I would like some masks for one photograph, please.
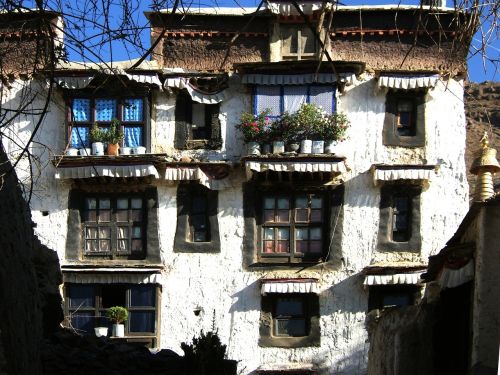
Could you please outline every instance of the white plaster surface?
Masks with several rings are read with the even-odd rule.
[[[361,374],[366,372],[368,345],[365,327],[368,293],[362,286],[361,270],[372,263],[382,261],[426,261],[428,256],[437,252],[454,232],[467,209],[467,184],[464,165],[465,121],[462,98],[464,84],[455,81],[441,82],[428,94],[426,106],[426,146],[421,148],[386,147],[381,143],[385,106],[385,92],[377,88],[373,77],[367,75],[364,80],[348,88],[339,98],[338,109],[346,113],[350,120],[349,139],[338,146],[338,153],[346,156],[350,171],[345,176],[341,254],[331,254],[339,263],[335,266],[319,266],[295,274],[301,276],[313,271],[320,280],[321,347],[289,349],[259,348],[260,290],[259,279],[268,275],[266,270],[247,271],[243,269],[242,241],[244,232],[242,191],[243,169],[233,168],[233,188],[220,191],[218,213],[221,242],[220,252],[213,254],[176,253],[173,248],[176,225],[176,185],[160,180],[154,182],[158,189],[159,203],[159,242],[162,261],[165,267],[161,298],[160,346],[182,353],[179,343],[189,341],[202,330],[217,329],[223,343],[227,345],[229,358],[239,360],[239,374],[248,374],[260,367],[275,368],[315,364],[323,374]],[[422,249],[415,253],[384,253],[377,250],[379,215],[380,188],[374,186],[369,169],[373,163],[416,163],[439,164],[440,171],[423,190],[421,201],[421,221]],[[41,169],[34,188],[31,204],[37,234],[43,243],[56,251],[63,264],[67,231],[68,195],[72,183],[57,181],[53,178],[55,169],[49,161],[52,153],[61,154],[65,146],[64,108],[62,98],[57,93],[35,138],[39,144],[31,148],[40,157]],[[232,78],[227,101],[222,103],[220,117],[224,142],[222,150],[207,152],[183,152],[218,160],[238,161],[244,146],[234,126],[238,122],[241,112],[250,110],[251,96],[239,84],[237,79]],[[175,96],[164,93],[154,93],[151,127],[153,152],[174,154],[173,142],[175,129],[174,114]],[[28,140],[37,119],[21,117],[8,131],[12,141],[4,136],[3,142],[11,157],[18,155],[20,146]],[[28,184],[27,161],[23,161],[16,169],[22,181]],[[17,103],[20,88],[9,91],[8,105]],[[44,102],[42,97],[32,105],[39,107]],[[202,308],[199,317],[193,313],[194,308]]]

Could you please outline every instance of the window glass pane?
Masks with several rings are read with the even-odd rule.
[[[118,227],[117,230],[117,237],[120,238],[128,238],[128,227]]]
[[[309,243],[306,241],[302,241],[298,240],[300,241],[296,241],[295,246],[295,252],[298,253],[307,253],[308,251],[308,247]]]
[[[132,238],[141,238],[142,236],[142,231],[141,227],[133,227],[132,236]]]
[[[309,213],[308,209],[296,209],[295,211],[296,215],[295,216],[295,220],[298,222],[307,222],[308,220],[308,213]]]
[[[128,199],[126,198],[118,198],[117,201],[117,209],[128,209]]]
[[[135,285],[131,287],[130,292],[131,300],[130,307],[155,307],[156,303],[155,304],[156,298],[156,288],[152,286],[148,285]]]
[[[116,214],[116,218],[117,222],[127,222],[128,220],[128,210],[117,210]]]
[[[142,140],[143,138],[143,128],[141,127],[137,127],[125,126],[124,129],[124,146],[127,147],[135,147],[142,146],[144,145]]]
[[[111,206],[110,199],[106,199],[108,198],[104,199],[99,199],[99,208],[102,209],[109,209]]]
[[[278,228],[278,239],[281,240],[288,240],[289,238],[289,228]]]
[[[264,248],[263,252],[266,253],[273,253],[274,251],[274,242],[272,241],[264,241]]]
[[[257,114],[267,109],[271,110],[270,111],[270,116],[279,116],[281,113],[281,108],[280,104],[281,100],[280,93],[280,86],[256,86],[256,110]]]
[[[322,208],[322,199],[321,197],[317,195],[313,195],[312,197],[311,195],[311,208]]]
[[[70,304],[70,308],[87,307],[95,307],[95,289],[93,285],[68,285],[67,288],[67,292]]]
[[[289,251],[289,241],[285,240],[286,241],[278,241],[277,244],[276,252],[279,253],[288,253]]]
[[[274,210],[265,210],[264,213],[264,222],[274,222],[274,218],[275,214]]]
[[[126,306],[126,293],[128,286],[125,284],[102,284],[101,288],[102,304],[102,308],[108,308],[114,306]]]
[[[146,332],[155,333],[155,311],[130,311],[129,316],[129,328],[130,332]]]
[[[406,306],[410,304],[411,303],[410,296],[409,294],[403,293],[393,293],[389,294],[383,295],[382,300],[382,305],[383,307],[394,306]]]
[[[306,331],[306,324],[305,319],[276,319],[275,322],[275,331],[276,335],[281,336],[290,336],[297,337],[306,336],[307,332]]]
[[[275,206],[275,201],[274,197],[272,198],[265,198],[264,201],[264,208],[267,209],[273,209]]]
[[[312,239],[309,243],[309,252],[312,253],[321,253],[322,251],[322,241],[312,241]]]
[[[87,333],[92,334],[94,329],[94,312],[85,312],[79,311],[71,314],[71,324],[74,329],[79,333]]]
[[[308,229],[306,228],[295,229],[295,236],[296,240],[307,240],[308,238]]]
[[[85,219],[87,222],[91,222],[96,223],[97,221],[97,212],[94,210],[90,210],[92,211],[86,211],[85,218]]]
[[[277,215],[278,222],[289,222],[289,211],[287,210],[278,210]]]
[[[131,251],[134,252],[142,252],[143,248],[143,243],[141,239],[134,239],[132,240],[132,244]]]
[[[143,99],[133,98],[135,99],[125,99],[123,109],[123,121],[129,122],[130,121],[143,121]]]
[[[112,99],[95,99],[95,121],[110,121],[114,118],[116,118],[116,100]]]
[[[311,210],[311,214],[310,221],[313,222],[321,222],[322,220],[322,212],[323,211],[315,209],[317,210]]]
[[[97,237],[98,232],[98,228],[96,227],[87,227],[85,231],[86,240],[87,239],[96,239]]]
[[[73,99],[72,106],[72,111],[73,121],[78,122],[87,122],[91,121],[90,114],[90,99],[84,99],[80,98],[78,99]]]
[[[205,231],[198,230],[194,232],[193,237],[193,241],[196,242],[208,242],[208,239],[207,232]]]
[[[287,112],[293,113],[297,111],[302,104],[307,102],[307,86],[284,86],[283,91],[284,89],[284,111],[289,111]]]
[[[111,214],[110,210],[100,210],[99,213],[99,222],[109,222],[111,218]]]
[[[304,311],[304,304],[302,299],[297,297],[281,297],[277,298],[275,311],[277,317],[284,316],[299,316],[303,315]]]
[[[131,211],[131,216],[130,220],[133,222],[140,222],[142,219],[142,210],[135,210]]]
[[[304,195],[300,195],[302,196],[297,196],[295,200],[295,207],[298,208],[307,208],[308,206],[308,201],[306,196]]]
[[[73,127],[71,131],[71,147],[76,148],[89,147],[90,145],[89,132],[89,128],[87,127]]]
[[[116,249],[120,252],[128,252],[128,239],[124,240],[119,240],[117,241],[117,245],[118,249]]]
[[[109,240],[100,240],[99,243],[99,251],[108,252],[111,250],[111,241]]]
[[[87,198],[86,201],[86,208],[89,209],[96,209],[97,207],[97,202],[95,198]]]
[[[205,126],[205,105],[201,103],[193,102],[192,105],[192,124],[193,128],[204,128]]]
[[[301,51],[304,53],[315,53],[316,50],[315,45],[316,47],[316,41],[312,30],[308,27],[305,27],[300,29],[301,39],[300,37],[301,47]]]
[[[85,243],[85,250],[88,252],[93,252],[98,251],[98,241],[96,240],[86,240]]]
[[[274,228],[265,228],[264,231],[264,239],[269,240],[275,239],[274,238]]]
[[[142,208],[142,199],[140,198],[135,198],[131,199],[131,208],[134,209],[138,209]]]
[[[321,240],[322,238],[322,232],[321,228],[310,228],[310,236],[311,240]]]
[[[287,198],[278,198],[278,208],[281,209],[289,209],[289,199]]]
[[[327,114],[333,113],[335,108],[333,107],[335,94],[335,86],[319,86],[311,85],[310,88],[310,103],[318,106],[324,110]]]

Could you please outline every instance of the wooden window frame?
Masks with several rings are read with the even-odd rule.
[[[282,60],[308,60],[315,59],[319,52],[319,44],[315,37],[314,32],[310,29],[308,25],[303,24],[299,24],[281,23],[280,26],[281,54]],[[304,49],[302,45],[302,40],[301,38],[302,34],[306,29],[313,34],[310,36],[313,40],[314,46],[314,52],[303,52]],[[284,29],[291,32],[290,33],[291,36],[294,31],[297,39],[297,52],[295,53],[290,51],[291,49],[291,45],[287,48],[285,40]],[[288,48],[288,53],[284,51]]]
[[[87,211],[86,204],[82,207],[82,225],[83,247],[83,255],[86,257],[101,257],[103,256],[116,258],[125,257],[132,259],[144,259],[147,246],[146,230],[147,226],[147,221],[146,200],[142,195],[135,193],[101,193],[97,194],[87,194],[84,199],[85,202],[89,199],[95,199],[98,206],[100,200],[106,198],[110,200],[110,221],[105,223],[86,221],[86,214]],[[98,232],[101,227],[110,228],[110,251],[97,251],[93,252],[87,250],[86,242],[94,239],[87,239],[87,229],[96,227]],[[127,210],[129,218],[132,210],[131,205],[131,199],[141,199],[141,216],[143,220],[136,222],[130,220],[121,222],[117,220],[117,200],[127,198],[129,205]],[[129,250],[126,252],[120,252],[118,249],[118,227],[128,227],[128,239]],[[133,236],[132,231],[133,227],[140,227],[141,231],[142,251],[136,253],[132,252],[132,246]],[[97,207],[96,218],[99,210]]]
[[[259,346],[264,347],[271,347],[294,348],[320,346],[321,336],[319,318],[320,320],[319,296],[312,293],[270,293],[261,297],[261,310]],[[300,298],[303,303],[307,335],[303,336],[288,336],[276,335],[274,327],[276,318],[275,312],[277,300],[281,298]]]
[[[185,90],[179,90],[176,97],[175,116],[175,121],[176,125],[175,132],[175,140],[174,145],[176,149],[211,149],[213,150],[222,148],[222,140],[219,116],[220,110],[220,103],[214,104],[203,104],[205,107],[205,126],[209,135],[206,139],[193,139],[192,108],[194,102],[189,93]]]
[[[150,151],[150,132],[149,99],[146,94],[121,96],[98,92],[92,95],[87,93],[77,94],[73,94],[66,98],[66,103],[67,143],[71,144],[71,136],[73,127],[82,127],[91,129],[94,123],[97,123],[100,128],[109,128],[112,121],[95,121],[95,106],[96,100],[102,99],[107,100],[116,100],[116,117],[121,123],[122,133],[126,127],[142,127],[142,142],[141,146],[145,147],[148,152]],[[142,109],[142,121],[123,121],[124,101],[134,99],[141,99],[143,104]],[[76,99],[86,99],[90,100],[90,120],[81,122],[73,120],[73,101]],[[122,140],[121,147],[124,144]]]
[[[207,188],[196,182],[188,182],[186,183],[179,183],[177,191],[177,224],[174,242],[174,252],[181,252],[193,253],[197,252],[204,253],[215,253],[220,252],[220,244],[219,227],[217,214],[218,206],[218,192]],[[205,195],[207,204],[207,217],[209,229],[209,241],[198,242],[192,240],[193,236],[192,227],[190,221],[192,204],[192,197],[201,194]]]
[[[387,146],[416,147],[423,147],[425,144],[425,100],[427,91],[423,89],[407,90],[401,90],[389,89],[386,95],[386,106],[383,133],[383,143]],[[398,106],[401,101],[407,101],[413,104],[413,110],[410,115],[412,123],[410,135],[403,135],[399,130],[399,111]]]
[[[64,283],[64,305],[66,320],[66,325],[70,325],[72,314],[78,311],[89,312],[93,313],[94,323],[94,327],[102,326],[103,322],[108,323],[103,326],[108,326],[108,336],[111,336],[111,323],[105,316],[106,309],[110,307],[104,307],[103,298],[103,288],[111,286],[121,286],[125,291],[125,302],[123,306],[130,312],[139,311],[155,311],[154,326],[154,332],[130,332],[130,321],[128,320],[124,323],[125,329],[125,341],[131,340],[131,342],[144,341],[149,347],[156,347],[158,342],[160,330],[160,307],[159,303],[160,299],[160,287],[156,284],[143,284],[139,285],[135,284],[102,284],[94,283],[84,284]],[[88,286],[94,288],[94,307],[72,307],[69,288],[73,286]],[[131,291],[133,286],[151,286],[155,291],[155,307],[150,306],[131,307]],[[85,333],[90,335],[94,335],[93,331]]]
[[[420,200],[422,188],[420,185],[397,183],[386,183],[381,188],[380,213],[380,218],[378,240],[378,246],[380,250],[399,251],[408,251],[419,252],[421,247],[420,222]],[[395,240],[393,236],[394,197],[403,197],[408,197],[409,203],[409,211],[408,239],[405,241]]]

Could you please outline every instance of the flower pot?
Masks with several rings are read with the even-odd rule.
[[[287,145],[287,151],[292,152],[299,152],[300,148],[300,144],[298,143],[291,143]]]
[[[285,145],[283,141],[274,141],[273,144],[273,153],[275,154],[279,154],[284,152],[285,150]]]
[[[128,147],[121,147],[120,150],[120,154],[125,155],[130,155],[132,151],[132,148]]]
[[[108,333],[108,327],[96,327],[94,328],[95,332],[95,335],[98,337],[106,337]]]
[[[112,329],[112,335],[115,337],[124,337],[124,324],[113,324]]]
[[[312,151],[312,141],[310,140],[303,140],[302,142],[301,140],[300,147],[301,153],[306,154],[310,154]]]
[[[325,141],[324,152],[328,154],[334,154],[334,149],[336,145],[336,141],[331,140],[329,141]]]
[[[69,148],[67,149],[65,154],[68,156],[77,156],[78,154],[78,149],[74,148]]]
[[[82,156],[89,156],[93,153],[91,153],[91,148],[80,148],[79,151],[79,155]]]
[[[95,142],[93,143],[92,144],[92,154],[101,156],[104,155],[104,144],[101,142]]]
[[[120,147],[118,143],[109,143],[107,147],[107,155],[111,155],[116,156],[119,154],[119,149]]]
[[[133,150],[133,154],[145,154],[146,150],[146,148],[142,146],[137,146],[139,147],[134,147]]]
[[[255,142],[248,142],[246,146],[247,146],[247,155],[259,155],[261,154],[260,150],[260,146],[259,143]]]
[[[324,153],[324,141],[312,141],[312,153],[315,154],[320,154]]]
[[[270,154],[272,151],[272,145],[267,143],[262,145],[262,154]]]

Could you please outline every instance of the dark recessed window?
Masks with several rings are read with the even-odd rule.
[[[142,97],[118,98],[89,98],[91,97],[79,98],[75,97],[70,99],[69,118],[69,131],[70,145],[75,148],[90,147],[91,142],[90,137],[90,129],[95,122],[104,130],[110,126],[113,119],[118,119],[121,123],[121,129],[124,135],[123,145],[126,147],[132,147],[145,146],[146,132],[146,120],[145,107],[146,99]]]
[[[111,335],[111,322],[105,317],[106,309],[113,306],[122,306],[128,309],[129,315],[128,320],[125,324],[125,336],[134,337],[141,336],[150,339],[145,341],[149,346],[154,346],[156,340],[157,314],[157,285],[113,284],[76,284],[66,283],[65,288],[65,307],[68,324],[79,333],[94,334],[94,328],[100,326],[109,327],[108,334]]]
[[[418,286],[412,285],[386,285],[382,286],[369,286],[369,310],[376,309],[380,309],[388,307],[400,307],[412,305],[415,303],[416,296],[419,290]]]
[[[293,25],[281,24],[280,29],[282,45],[282,59],[296,60],[311,59],[315,57],[318,49],[314,33],[309,26],[301,25]]]
[[[398,99],[397,106],[397,131],[400,136],[415,136],[416,132],[416,121],[415,110],[416,112],[415,103],[413,100],[405,99]]]
[[[392,201],[393,201],[392,208],[392,237],[393,241],[400,242],[404,242],[408,241],[410,237],[411,223],[411,198],[407,195],[394,195]]]
[[[100,195],[96,196],[88,196],[84,198],[84,206],[82,210],[83,224],[84,255],[131,255],[140,256],[144,254],[145,250],[145,227],[146,219],[145,204],[143,198],[139,196],[115,195]]]
[[[190,235],[191,241],[196,242],[210,242],[210,227],[208,211],[208,199],[207,195],[202,191],[197,191],[192,195],[191,200],[191,208],[189,216],[190,230]]]
[[[177,96],[175,114],[176,127],[175,142],[175,147],[179,149],[217,149],[221,147],[222,143],[220,128],[220,123],[218,118],[220,106],[219,104],[209,104],[199,103],[192,100],[188,92],[181,90]]]
[[[304,299],[299,296],[290,297],[290,296],[276,297],[274,301],[273,322],[273,332],[275,336],[292,337],[300,337],[308,335],[308,325],[307,308]]]

